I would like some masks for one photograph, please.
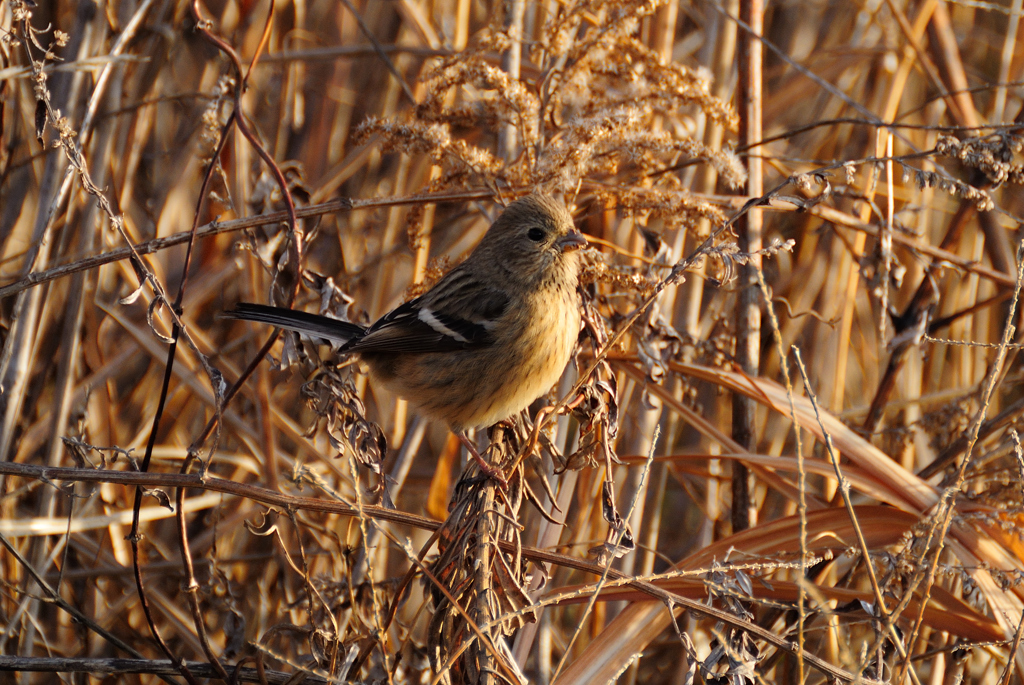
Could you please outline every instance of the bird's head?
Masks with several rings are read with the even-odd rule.
[[[575,228],[571,215],[563,202],[548,195],[535,193],[511,203],[488,230],[474,254],[481,260],[481,266],[489,262],[496,271],[538,286],[552,279],[570,279],[574,287],[579,267],[578,250],[587,245],[586,238]]]

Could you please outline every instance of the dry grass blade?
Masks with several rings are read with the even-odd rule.
[[[233,676],[281,683],[304,675],[319,682],[560,683],[798,682],[819,680],[1002,684],[1024,672],[1024,488],[1018,435],[1024,428],[1016,243],[1024,217],[1024,101],[1018,87],[1021,2],[772,3],[762,18],[755,2],[636,0],[232,3],[72,3],[0,1],[0,551],[0,669],[21,671],[19,683],[49,682],[55,672],[118,674],[135,682]],[[506,471],[507,491],[478,476],[457,440],[369,378],[354,358],[219,315],[241,302],[278,303],[364,325],[425,291],[472,250],[503,205],[536,189],[565,197],[589,242],[581,280],[584,325],[571,368],[528,412],[476,441]],[[790,346],[799,347],[807,378],[786,394]]]

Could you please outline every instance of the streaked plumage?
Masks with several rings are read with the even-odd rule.
[[[580,329],[580,306],[578,292],[579,250],[587,241],[575,230],[569,212],[561,201],[537,193],[512,203],[497,219],[468,258],[437,282],[427,293],[392,310],[368,328],[305,312],[245,303],[226,316],[266,323],[337,343],[341,353],[358,353],[368,366],[373,377],[427,415],[445,421],[454,432],[494,424],[522,410],[554,384],[568,362]]]

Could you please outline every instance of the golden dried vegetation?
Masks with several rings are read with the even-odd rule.
[[[652,0],[395,0],[391,2],[52,3],[6,0],[0,10],[0,669],[19,682],[47,682],[59,671],[145,682],[241,677],[245,681],[515,683],[1011,682],[1023,672],[1024,470],[1020,349],[1024,143],[1020,1],[770,2],[759,40],[750,39],[752,0],[675,2]],[[591,243],[582,277],[586,319],[576,357],[557,388],[517,420],[477,436],[510,481],[506,490],[481,475],[454,438],[369,382],[357,364],[297,338],[217,316],[240,301],[271,302],[366,323],[424,290],[471,249],[504,203],[536,188],[566,196]]]

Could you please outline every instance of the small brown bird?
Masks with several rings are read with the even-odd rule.
[[[227,317],[262,322],[339,344],[338,353],[358,353],[369,368],[372,377],[409,402],[426,416],[443,420],[468,448],[485,472],[501,481],[501,476],[482,459],[463,432],[467,429],[492,425],[519,412],[552,387],[568,363],[579,333],[581,320],[578,290],[579,250],[587,244],[562,201],[536,193],[510,204],[490,227],[475,250],[423,295],[397,307],[366,329],[358,325],[300,311],[247,303],[225,313]]]

